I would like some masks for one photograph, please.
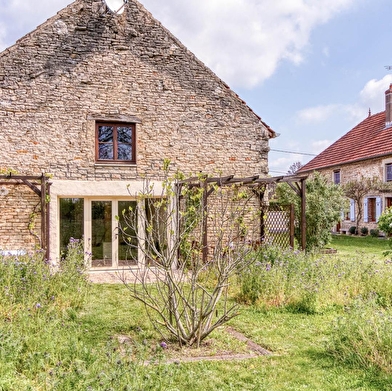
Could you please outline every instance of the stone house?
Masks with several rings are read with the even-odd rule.
[[[392,191],[390,185],[392,181],[392,83],[385,93],[385,111],[372,115],[369,110],[369,116],[300,169],[297,173],[310,173],[314,171],[318,171],[326,175],[334,184],[344,184],[350,181],[361,180],[361,178],[376,178],[386,185],[372,191],[363,198],[363,213],[360,220],[360,228],[367,226],[368,230],[377,228],[377,222],[380,215],[385,208],[392,206]],[[347,211],[342,212],[342,220],[335,230],[346,233],[350,227],[356,225],[356,216],[357,212],[354,200],[350,199],[350,205]]]
[[[92,267],[116,268],[124,264],[116,231],[118,211],[138,203],[137,193],[141,190],[147,176],[158,190],[162,180],[160,172],[164,159],[171,159],[171,173],[180,171],[189,176],[198,173],[244,176],[254,175],[267,176],[269,139],[277,136],[232,90],[198,59],[136,0],[127,1],[121,14],[113,13],[103,0],[76,0],[0,54],[0,140],[3,147],[1,155],[0,206],[0,250],[29,250],[40,246],[46,249],[52,262],[56,262],[71,237],[85,239],[85,251],[93,254]]]

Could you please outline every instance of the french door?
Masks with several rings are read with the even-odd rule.
[[[91,268],[102,268],[107,269],[131,266],[137,264],[138,256],[138,248],[139,244],[136,235],[138,221],[137,220],[137,200],[100,199],[86,198],[60,198],[60,250],[62,253],[66,252],[66,247],[71,238],[76,239],[84,239],[85,247],[85,251],[90,254],[91,264]]]

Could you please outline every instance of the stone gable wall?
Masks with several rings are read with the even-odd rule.
[[[3,147],[0,157],[0,168],[13,169],[21,175],[38,175],[51,172],[53,180],[88,181],[120,181],[139,180],[145,177],[157,178],[164,159],[170,159],[172,172],[180,171],[188,175],[200,172],[215,174],[245,176],[256,174],[267,175],[268,130],[263,122],[244,102],[144,9],[137,1],[129,0],[123,14],[117,16],[108,11],[103,0],[77,0],[0,54],[0,143]],[[137,121],[137,165],[104,165],[95,163],[95,121],[104,120]],[[16,213],[10,197],[0,208],[2,219],[0,248],[19,248],[26,240],[31,248],[36,244],[34,237],[25,234],[26,219],[24,214]],[[36,200],[27,196],[22,202],[28,216],[34,209]],[[15,227],[12,236],[6,231],[10,220]],[[51,210],[52,220],[56,218],[56,211]]]
[[[30,175],[38,175],[44,172],[52,173],[56,179],[86,179],[90,180],[129,179],[155,174],[165,158],[171,159],[173,171],[179,170],[186,173],[199,172],[247,175],[267,173],[268,132],[258,117],[221,81],[199,61],[138,3],[130,1],[123,15],[116,16],[107,11],[102,1],[78,0],[0,55],[0,142],[7,147],[0,164]],[[94,119],[119,120],[136,117],[141,120],[137,127],[137,165],[129,167],[99,166],[95,164]]]

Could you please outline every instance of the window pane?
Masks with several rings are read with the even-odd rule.
[[[83,239],[84,225],[84,198],[64,198],[60,200],[60,250],[61,254],[65,255],[71,238],[79,240]]]
[[[92,236],[91,240],[92,250],[92,267],[112,267],[112,205],[111,201],[92,201]]]
[[[137,205],[136,201],[118,201],[119,224],[118,247],[118,266],[128,266],[137,264],[138,248],[138,242],[136,233],[137,231]]]
[[[113,160],[114,156],[113,151],[113,144],[99,144],[99,159],[104,160]]]
[[[334,174],[334,183],[336,184],[340,184],[340,171],[335,171]]]
[[[132,149],[131,145],[125,144],[119,144],[118,147],[118,160],[132,160]]]
[[[98,141],[101,142],[113,142],[113,127],[111,126],[99,126],[98,129]]]
[[[387,170],[386,176],[386,180],[388,181],[392,181],[392,164],[387,164],[386,167],[386,172]]]
[[[132,128],[130,127],[118,127],[117,130],[117,139],[119,143],[128,143],[128,144],[132,142]]]

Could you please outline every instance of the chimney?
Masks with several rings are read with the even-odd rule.
[[[386,128],[392,127],[392,84],[390,84],[389,88],[386,92],[385,90],[385,99],[386,105],[385,109],[386,113],[386,117],[385,121]]]

